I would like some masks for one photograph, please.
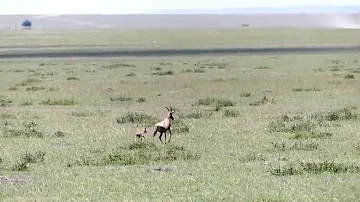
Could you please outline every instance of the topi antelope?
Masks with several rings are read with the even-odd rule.
[[[135,136],[135,141],[138,139],[140,139],[141,142],[144,138],[145,140],[145,134],[147,134],[147,129],[145,128],[143,129],[137,129]]]
[[[171,127],[171,121],[174,120],[173,115],[174,112],[170,106],[170,108],[166,107],[165,107],[168,111],[167,117],[166,117],[161,121],[155,124],[155,130],[153,136],[153,140],[156,135],[157,132],[161,133],[160,134],[159,138],[161,142],[162,143],[163,143],[161,138],[163,133],[165,134],[165,145],[166,143],[166,132],[169,131],[170,133],[169,141],[168,141],[169,143],[172,135],[170,127]]]

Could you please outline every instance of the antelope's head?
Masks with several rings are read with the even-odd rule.
[[[143,133],[143,134],[147,134],[147,128],[145,126]]]
[[[173,113],[176,111],[173,111],[171,107],[167,108],[169,107],[165,107],[168,111],[168,116],[166,117],[172,120],[174,120]]]

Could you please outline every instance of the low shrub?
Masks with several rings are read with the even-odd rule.
[[[152,75],[164,76],[167,75],[174,75],[174,72],[171,70],[166,70],[168,71],[163,71],[153,72]]]
[[[118,118],[116,118],[117,123],[121,124],[130,123],[134,123],[148,126],[153,125],[160,120],[150,115],[142,113],[136,112],[128,112],[128,113]]]
[[[67,99],[59,100],[54,100],[46,99],[48,100],[44,100],[39,103],[41,105],[64,105],[62,106],[76,105],[77,103],[76,101]]]
[[[354,164],[348,165],[341,163],[337,163],[326,161],[322,162],[301,162],[299,166],[292,165],[280,167],[273,169],[269,170],[271,174],[277,176],[284,176],[297,175],[306,173],[315,174],[321,174],[326,172],[335,174],[340,173],[360,173],[360,167]]]

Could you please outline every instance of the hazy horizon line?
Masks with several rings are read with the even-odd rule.
[[[312,14],[341,13],[360,13],[360,4],[346,5],[338,5],[325,4],[321,5],[302,5],[286,6],[288,5],[280,6],[259,6],[237,7],[233,7],[211,8],[202,8],[188,9],[184,8],[170,9],[156,9],[141,11],[142,12],[122,13],[58,13],[54,14],[44,13],[26,13],[0,14],[0,16],[20,15],[46,15],[50,16],[69,15],[148,15],[175,14],[179,15],[183,14],[246,14],[287,14],[286,9],[302,9],[331,8],[331,9],[338,8],[354,9],[357,11],[342,11],[340,10],[335,12],[333,11],[328,12],[324,11],[310,11],[302,10],[304,11],[296,10],[290,11],[289,14],[299,14],[306,13]],[[271,10],[270,11],[255,13],[251,10],[257,10],[259,9]],[[284,9],[284,11],[278,12],[270,12],[277,9]],[[233,12],[228,12],[225,11],[231,11],[229,10],[233,10]],[[251,11],[246,12],[243,10],[249,10]],[[226,12],[226,13],[222,13],[220,12]]]
[[[172,14],[167,12],[190,12],[199,11],[197,12],[205,11],[216,12],[234,10],[257,10],[262,9],[269,10],[284,9],[282,10],[291,9],[314,9],[329,8],[331,9],[338,8],[354,9],[358,10],[353,12],[356,13],[360,13],[360,4],[356,5],[338,5],[324,4],[322,5],[298,5],[290,6],[286,5],[280,6],[260,6],[238,7],[232,7],[212,8],[208,8],[188,9],[184,9],[180,8],[174,9],[155,9],[146,11],[144,12],[149,13],[153,12],[152,14],[156,14],[155,12],[160,12],[161,15],[163,11],[167,13],[165,14]],[[311,11],[309,12],[305,10],[303,11],[298,10],[298,11],[293,13],[312,13],[317,11]],[[207,13],[210,14],[217,14],[215,13]],[[260,14],[267,14],[265,13],[257,13]],[[319,11],[317,12],[322,13],[324,12]],[[277,14],[275,13],[271,12],[271,14]],[[233,13],[236,14],[242,14],[240,13]],[[179,13],[173,13],[176,14],[181,14]],[[206,14],[204,13],[198,13],[201,14]],[[190,13],[193,14],[197,14],[195,13]]]

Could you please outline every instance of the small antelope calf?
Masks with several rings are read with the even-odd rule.
[[[135,135],[135,142],[138,138],[141,142],[144,138],[145,140],[145,134],[147,134],[147,129],[145,128],[143,129],[137,129]]]
[[[153,140],[156,135],[158,131],[160,133],[159,138],[162,144],[163,142],[161,138],[163,133],[165,134],[165,145],[166,143],[166,132],[169,131],[170,133],[169,141],[168,141],[169,143],[172,135],[170,127],[171,127],[171,121],[174,120],[173,115],[174,112],[171,107],[165,107],[168,111],[168,113],[166,117],[161,121],[155,124],[155,130],[153,136]]]

